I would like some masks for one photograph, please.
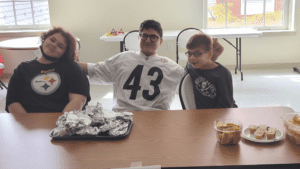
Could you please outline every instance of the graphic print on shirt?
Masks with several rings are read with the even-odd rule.
[[[216,97],[216,89],[214,85],[213,85],[203,77],[200,77],[196,78],[195,82],[194,82],[196,86],[196,89],[204,96],[206,96],[212,98]]]
[[[137,65],[135,69],[132,72],[127,80],[123,86],[123,89],[127,90],[131,90],[131,92],[130,99],[132,100],[136,100],[136,99],[138,92],[141,88],[140,84],[141,78],[142,73],[144,65]],[[147,74],[149,76],[153,76],[156,74],[157,74],[157,78],[156,79],[151,81],[150,84],[154,88],[154,92],[151,96],[149,93],[150,93],[149,90],[143,90],[142,93],[143,98],[150,101],[160,94],[159,84],[160,84],[163,78],[163,73],[161,69],[157,67],[152,67]],[[134,81],[133,82],[133,83],[130,82]]]
[[[31,84],[32,89],[37,93],[41,95],[49,95],[53,93],[57,90],[60,85],[61,81],[59,74],[55,72],[49,72],[45,74],[39,74],[32,79]]]

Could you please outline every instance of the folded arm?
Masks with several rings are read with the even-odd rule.
[[[8,107],[9,112],[14,113],[27,113],[27,112],[22,105],[18,102],[13,102],[15,103],[11,103]]]
[[[70,93],[69,94],[69,102],[64,109],[63,112],[69,112],[75,110],[79,110],[81,111],[83,107],[86,102],[86,98],[88,97],[85,96],[80,94]]]

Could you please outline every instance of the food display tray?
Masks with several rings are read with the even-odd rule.
[[[268,140],[266,135],[261,139],[256,139],[254,134],[250,134],[250,130],[251,129],[247,128],[242,132],[242,137],[250,141],[261,143],[270,143],[279,141],[283,139],[284,137],[283,133],[279,130],[276,131],[276,134],[274,139],[270,139]]]
[[[71,136],[65,135],[67,136],[62,136],[52,137],[52,139],[57,140],[84,140],[89,139],[106,140],[115,140],[122,139],[128,136],[131,130],[132,124],[134,123],[130,122],[128,126],[128,129],[126,133],[122,135],[116,136],[111,136],[108,134],[108,130],[107,132],[102,132],[97,135],[75,135]]]

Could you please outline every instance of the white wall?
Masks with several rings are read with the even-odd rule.
[[[202,0],[114,0],[49,0],[50,16],[50,21],[53,26],[61,26],[73,33],[76,37],[80,38],[82,47],[80,56],[80,60],[86,62],[97,62],[102,61],[119,52],[119,43],[115,42],[103,42],[99,38],[113,28],[118,31],[121,27],[126,32],[131,30],[138,29],[141,22],[147,19],[154,19],[160,22],[164,30],[181,30],[188,27],[195,27],[202,28]],[[265,34],[261,37],[255,38],[242,39],[242,64],[256,64],[283,63],[300,62],[300,35],[297,31],[293,33],[279,33],[281,34],[271,33]],[[218,60],[222,65],[234,65],[236,61],[235,49],[221,39],[218,41],[225,47],[225,51]],[[175,60],[175,42],[168,41],[164,41],[163,45],[159,48],[158,53],[161,55],[167,56]],[[295,29],[300,28],[300,2],[296,0]],[[167,48],[169,42],[173,44],[173,50],[169,51]],[[229,39],[234,45],[236,39]]]

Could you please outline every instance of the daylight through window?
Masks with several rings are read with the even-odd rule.
[[[48,0],[0,0],[0,28],[5,29],[3,30],[30,29],[38,29],[49,28],[50,26],[49,10],[48,5]]]
[[[288,15],[287,0],[208,0],[207,7],[208,12],[207,17],[207,28],[217,28],[250,27],[254,27],[262,29],[285,29],[287,26],[286,16]]]

